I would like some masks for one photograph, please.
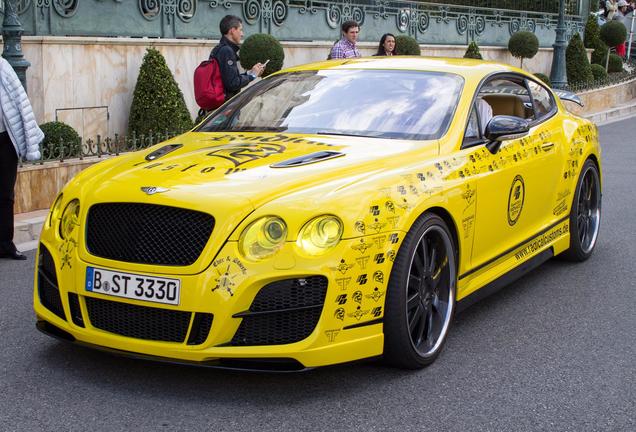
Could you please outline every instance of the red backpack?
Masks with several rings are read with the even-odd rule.
[[[218,62],[214,57],[213,59],[201,62],[194,72],[194,87],[195,99],[198,105],[204,110],[209,111],[217,108],[223,104],[225,100],[224,90],[219,67]]]

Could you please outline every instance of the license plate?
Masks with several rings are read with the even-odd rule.
[[[175,305],[179,305],[180,284],[180,280],[176,279],[164,278],[113,271],[91,267],[87,267],[86,278],[86,290],[92,292],[113,296],[146,301]]]

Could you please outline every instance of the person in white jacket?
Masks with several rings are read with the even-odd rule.
[[[7,258],[19,260],[23,260],[27,258],[17,250],[13,242],[14,226],[14,217],[13,213],[14,201],[14,192],[17,174],[18,159],[35,160],[41,159],[39,146],[44,136],[35,119],[29,99],[20,81],[12,67],[4,58],[0,57],[0,204],[0,258]]]

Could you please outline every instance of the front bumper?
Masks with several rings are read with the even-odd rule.
[[[363,242],[361,238],[343,241],[329,257],[319,260],[302,258],[295,253],[293,244],[286,245],[272,261],[254,264],[242,262],[235,243],[228,241],[205,271],[191,275],[178,275],[182,285],[181,304],[174,306],[120,298],[86,291],[86,267],[91,266],[141,274],[150,274],[126,263],[81,261],[77,252],[43,238],[37,260],[34,295],[34,307],[40,329],[46,333],[80,344],[137,357],[191,364],[230,368],[268,370],[297,370],[353,361],[381,355],[383,350],[382,320],[385,294],[393,258],[397,252],[398,242],[380,241],[389,238],[389,234],[382,234],[380,239],[368,239],[369,249],[357,247]],[[318,277],[326,281],[325,291],[315,323],[298,341],[298,331],[290,344],[285,338],[271,339],[276,343],[268,344],[267,337],[259,333],[260,339],[241,334],[241,325],[248,317],[260,292],[265,288],[287,280],[306,280]],[[144,337],[144,330],[130,337],[129,330],[121,331],[121,322],[135,320],[135,326],[161,325],[161,314],[186,316],[183,340],[157,340],[155,329],[150,329],[153,341]],[[296,315],[282,321],[263,323],[257,320],[253,323],[258,329],[268,325],[283,334],[295,326],[306,325],[306,316],[295,311]],[[124,312],[117,325],[105,329],[102,323],[97,324],[91,308],[94,303],[116,306],[113,313],[109,308],[101,315],[118,317]],[[137,311],[158,313],[159,317],[150,319],[137,316]],[[153,272],[152,276],[171,277],[176,275]],[[49,269],[43,275],[42,264]],[[203,317],[214,317],[208,323]]]

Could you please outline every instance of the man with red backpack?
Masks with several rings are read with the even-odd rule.
[[[238,54],[239,48],[243,35],[243,28],[241,19],[232,15],[226,15],[220,22],[220,30],[222,37],[219,43],[212,51],[210,55],[210,60],[216,59],[218,63],[226,100],[237,94],[240,90],[257,77],[261,75],[265,67],[260,63],[255,64],[252,69],[244,73],[239,73],[238,66],[239,59]]]
[[[201,108],[197,122],[206,114],[222,105],[224,101],[234,96],[247,84],[262,74],[266,66],[258,62],[251,70],[240,74],[238,67],[239,58],[238,53],[243,33],[242,20],[234,15],[227,15],[220,21],[220,29],[222,37],[219,43],[212,51],[208,61],[202,62],[196,69],[194,73],[194,89],[196,102]]]

